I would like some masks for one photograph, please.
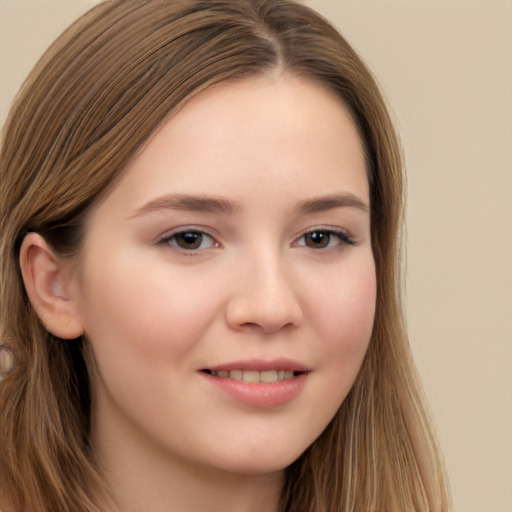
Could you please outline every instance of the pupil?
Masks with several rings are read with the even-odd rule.
[[[198,248],[201,244],[202,240],[202,235],[199,233],[187,232],[189,233],[182,233],[177,236],[177,241],[179,246],[183,248],[190,249],[194,249]]]
[[[311,232],[306,235],[306,243],[309,247],[318,248],[323,248],[327,246],[330,240],[330,234],[325,232]]]

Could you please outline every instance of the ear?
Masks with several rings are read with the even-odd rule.
[[[55,253],[41,236],[36,233],[29,233],[22,242],[20,253],[20,263],[23,280],[28,297],[38,316],[47,330],[56,336],[63,339],[75,339],[83,334],[83,328],[76,302],[76,289],[73,285],[73,275],[71,261]]]

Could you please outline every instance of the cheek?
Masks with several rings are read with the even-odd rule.
[[[310,302],[315,311],[312,315],[334,335],[336,332],[343,333],[356,340],[360,338],[367,338],[371,333],[375,313],[376,295],[376,278],[373,257],[369,254],[367,257],[358,259],[350,265],[346,265],[338,272],[321,281],[321,285],[314,287],[312,283],[310,288],[315,290],[314,296]]]
[[[313,301],[315,312],[312,316],[316,321],[316,331],[320,333],[325,356],[336,380],[347,393],[355,378],[365,355],[372,332],[375,314],[376,294],[376,284],[375,269],[373,258],[369,259],[345,272],[340,272],[335,286],[329,286],[326,291],[317,294]]]
[[[103,362],[138,364],[140,368],[144,362],[160,365],[171,360],[176,363],[193,348],[219,308],[215,297],[202,287],[186,282],[174,275],[162,275],[162,271],[133,269],[129,266],[118,265],[116,273],[108,276],[97,273],[89,282],[85,311],[86,310],[85,331],[93,346],[99,365]]]

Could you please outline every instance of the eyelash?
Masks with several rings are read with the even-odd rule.
[[[317,251],[321,250],[325,251],[329,251],[340,250],[346,245],[356,246],[357,244],[355,240],[345,231],[340,229],[336,229],[331,227],[316,227],[307,231],[300,236],[297,240],[301,240],[309,235],[316,234],[328,235],[328,243],[330,244],[332,236],[336,237],[339,243],[332,247],[309,247],[311,249]],[[301,247],[307,247],[306,245],[298,245]],[[297,242],[293,243],[297,246]]]
[[[206,232],[203,228],[197,227],[188,227],[184,228],[180,228],[165,235],[157,241],[157,245],[166,246],[171,246],[175,249],[186,255],[194,255],[204,250],[221,246],[213,236]],[[346,245],[356,246],[357,244],[351,236],[343,230],[324,227],[316,227],[305,232],[293,242],[293,247],[300,247],[309,248],[315,251],[333,251],[342,249]],[[180,235],[184,236],[189,235],[200,237],[200,245],[203,242],[205,237],[211,240],[211,246],[204,248],[199,247],[189,248],[180,247],[175,241]],[[338,243],[332,247],[309,247],[304,243],[298,243],[306,237],[315,234],[320,234],[328,236],[327,244],[330,245],[333,236],[338,239]]]
[[[206,232],[204,228],[196,227],[187,227],[183,228],[179,228],[174,231],[168,233],[158,240],[157,245],[167,246],[171,246],[175,249],[186,255],[192,255],[208,248],[221,246],[220,245],[213,236]],[[184,248],[177,245],[176,240],[181,235],[192,235],[201,237],[201,244],[205,237],[212,240],[211,247],[200,249],[199,247],[193,248]]]

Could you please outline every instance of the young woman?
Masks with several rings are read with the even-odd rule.
[[[6,123],[0,158],[1,278],[0,338],[4,349],[4,379],[0,387],[0,507],[2,511],[124,512],[255,511],[322,512],[447,511],[449,506],[443,470],[408,349],[400,301],[399,251],[403,193],[399,146],[380,93],[366,67],[342,37],[327,22],[306,7],[284,0],[113,0],[102,3],[83,16],[52,45],[23,86]]]

